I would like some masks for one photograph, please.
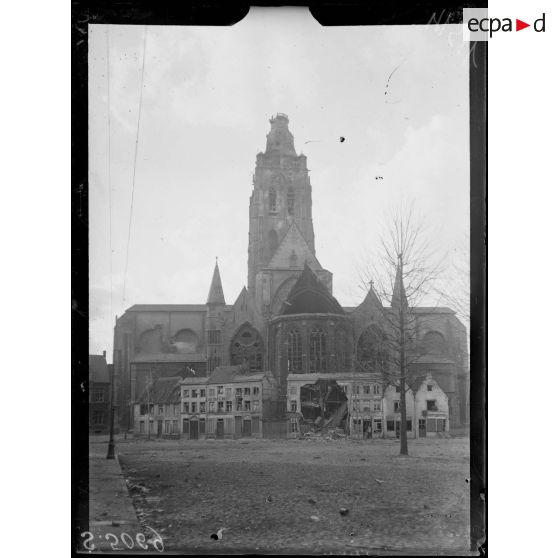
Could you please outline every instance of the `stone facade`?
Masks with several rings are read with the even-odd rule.
[[[249,212],[248,270],[247,285],[231,305],[224,298],[219,267],[216,263],[206,303],[187,305],[134,305],[118,318],[115,325],[114,359],[119,417],[122,426],[132,428],[133,406],[146,384],[146,377],[179,377],[186,381],[198,381],[223,366],[243,365],[251,374],[269,372],[277,384],[278,396],[276,419],[295,424],[297,417],[290,409],[288,386],[297,374],[323,376],[349,384],[364,372],[371,378],[379,377],[383,396],[389,382],[385,376],[386,356],[382,351],[380,341],[386,329],[385,312],[372,287],[358,307],[341,307],[332,293],[332,274],[322,266],[316,255],[312,215],[312,190],[305,156],[296,152],[286,115],[279,114],[272,118],[265,152],[257,154]],[[448,424],[463,425],[468,421],[468,375],[467,332],[451,308],[409,308],[413,318],[412,357],[407,379],[410,385],[429,374],[448,399]],[[372,435],[379,435],[378,417],[372,412],[353,428],[366,431],[371,420]],[[383,414],[382,434],[386,434],[386,420]],[[404,297],[404,293],[394,293],[394,299]]]

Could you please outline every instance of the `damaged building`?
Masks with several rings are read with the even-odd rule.
[[[297,436],[307,428],[325,427],[340,428],[351,435],[367,438],[396,436],[401,427],[395,410],[396,394],[385,348],[386,314],[391,308],[382,306],[372,286],[357,307],[342,307],[333,294],[333,274],[323,266],[316,253],[312,213],[312,190],[306,156],[296,151],[287,116],[280,113],[271,118],[265,151],[257,154],[249,204],[248,269],[246,285],[231,304],[226,302],[219,266],[215,263],[206,302],[193,304],[135,304],[116,320],[114,332],[114,365],[116,384],[116,402],[120,426],[131,429],[134,422],[133,410],[150,378],[180,378],[183,390],[197,389],[198,398],[185,397],[182,390],[179,430],[190,437],[205,435],[235,436],[243,432],[245,417],[250,416],[250,431],[254,435],[264,432],[250,400],[251,408],[237,407],[236,398],[210,400],[208,389],[245,389],[241,374],[274,384],[276,403],[269,409],[275,421],[282,421],[289,436]],[[444,307],[409,307],[413,316],[412,349],[413,360],[406,377],[411,394],[410,433],[465,425],[468,420],[468,363],[466,330],[452,309]],[[420,389],[427,377],[438,393],[436,407],[446,411],[433,411]],[[210,416],[209,403],[226,408],[232,405],[231,414]],[[405,293],[394,293],[393,306]],[[200,404],[205,403],[205,418],[200,412]],[[226,374],[230,375],[218,381],[215,374]],[[446,413],[445,418],[430,413]],[[205,389],[205,400],[198,395]]]

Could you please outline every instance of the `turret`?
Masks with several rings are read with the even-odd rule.
[[[398,262],[397,266],[393,292],[391,302],[391,308],[398,308],[402,305],[406,308],[408,307],[408,303],[404,285],[403,280],[403,269],[402,256],[400,253],[398,256]]]
[[[225,318],[224,313],[226,305],[222,286],[217,259],[209,291],[207,302],[206,324],[207,354],[207,373],[208,375],[218,366],[223,363],[224,357],[223,330],[224,322]]]

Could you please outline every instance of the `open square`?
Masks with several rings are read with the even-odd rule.
[[[230,440],[124,440],[119,443],[119,459],[142,526],[154,528],[163,538],[165,550],[192,553],[344,553],[357,554],[410,552],[422,554],[463,554],[469,552],[469,438],[409,440],[409,457],[399,457],[399,443],[389,440],[359,441],[349,440],[268,440],[264,439]],[[211,538],[222,528],[222,539]]]

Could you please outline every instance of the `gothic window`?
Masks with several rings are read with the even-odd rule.
[[[351,359],[350,346],[347,334],[344,330],[338,330],[336,334],[336,347],[337,367],[342,370],[343,369],[349,369],[351,365]]]
[[[381,330],[376,326],[370,326],[360,335],[357,345],[357,360],[361,368],[369,372],[374,372],[383,373],[387,372],[388,360],[389,355],[385,336]]]
[[[287,335],[287,344],[288,372],[300,372],[302,369],[301,338],[299,331],[296,329],[291,329]]]
[[[221,331],[219,330],[208,330],[208,344],[213,345],[220,344],[221,342]]]
[[[231,343],[231,365],[237,365],[247,363],[251,372],[261,371],[263,363],[263,345],[261,337],[255,328],[254,328],[247,323],[238,330]]]
[[[278,211],[277,210],[277,196],[275,188],[271,188],[269,192],[269,211],[274,212]]]
[[[295,194],[293,189],[289,188],[287,195],[287,209],[288,215],[294,215],[295,201]]]
[[[317,328],[312,330],[310,337],[310,345],[309,372],[313,373],[316,372],[326,372],[326,335],[323,329]]]

